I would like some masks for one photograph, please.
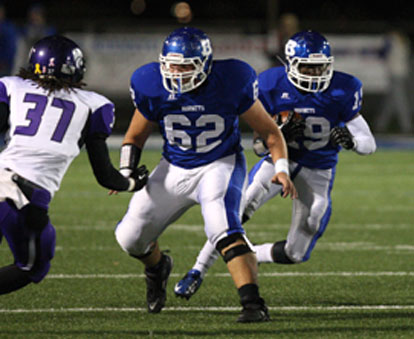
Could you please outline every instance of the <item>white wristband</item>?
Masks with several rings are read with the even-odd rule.
[[[288,176],[289,174],[289,167],[288,160],[285,158],[281,158],[276,161],[274,167],[275,165],[275,171],[277,175],[280,172],[285,172]]]
[[[128,168],[121,168],[119,172],[125,177],[127,178],[130,177],[130,176],[132,173],[133,172],[132,169]]]

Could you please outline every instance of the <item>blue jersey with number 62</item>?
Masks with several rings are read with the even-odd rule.
[[[304,136],[288,144],[289,158],[301,165],[311,168],[329,169],[335,166],[337,162],[337,157],[340,147],[331,144],[329,138],[331,129],[337,126],[341,126],[354,118],[361,108],[362,98],[362,82],[354,76],[341,72],[334,72],[330,85],[325,91],[316,93],[308,93],[299,91],[288,79],[284,67],[274,67],[259,74],[259,98],[271,116],[286,110],[291,110],[300,114],[305,121],[306,125]]]
[[[139,111],[149,120],[158,123],[164,141],[163,155],[170,163],[183,168],[193,168],[210,163],[216,160],[242,150],[240,143],[240,133],[238,125],[239,116],[251,107],[257,98],[258,89],[256,72],[247,64],[234,58],[227,60],[217,60],[213,62],[211,72],[204,84],[192,91],[180,94],[170,94],[163,86],[158,63],[151,63],[138,68],[131,77],[131,93],[134,103]]]

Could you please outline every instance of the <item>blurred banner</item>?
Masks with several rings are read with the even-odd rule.
[[[384,58],[385,42],[385,37],[381,35],[327,35],[327,38],[331,45],[332,53],[335,57],[334,68],[336,70],[352,74],[360,79],[363,83],[364,93],[381,93],[387,90],[388,84],[388,77],[386,65]]]
[[[165,35],[151,34],[96,34],[68,33],[67,36],[75,40],[82,48],[87,59],[87,71],[85,80],[89,88],[113,96],[122,96],[129,95],[129,78],[136,68],[148,62],[157,61]],[[365,93],[374,93],[383,92],[387,87],[387,81],[385,65],[380,53],[384,48],[384,40],[382,35],[331,35],[327,37],[331,44],[335,60],[334,69],[353,74],[362,80]],[[214,57],[219,59],[226,58],[238,58],[247,62],[253,66],[258,73],[272,66],[272,61],[266,54],[266,35],[210,34],[213,45]]]

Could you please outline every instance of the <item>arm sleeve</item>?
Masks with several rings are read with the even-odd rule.
[[[8,122],[9,116],[10,113],[8,104],[4,103],[5,102],[0,102],[0,133],[1,133],[7,130],[9,126]]]
[[[106,188],[119,191],[124,191],[128,189],[129,185],[129,180],[120,174],[113,166],[110,159],[108,149],[106,143],[106,135],[101,133],[89,135],[85,141],[86,148],[91,166],[92,166],[93,172],[99,184]]]
[[[374,136],[373,136],[366,120],[359,114],[357,117],[346,123],[346,127],[348,128],[354,139],[355,144],[354,148],[355,152],[361,155],[367,155],[375,152],[376,148],[376,144]]]

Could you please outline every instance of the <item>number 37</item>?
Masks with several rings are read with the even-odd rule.
[[[27,111],[26,120],[30,121],[29,125],[25,126],[17,126],[13,134],[17,134],[29,136],[34,136],[38,132],[48,101],[48,96],[36,94],[28,93],[25,96],[23,101],[27,103],[33,103],[36,105]],[[74,103],[70,101],[57,98],[53,98],[51,106],[59,109],[62,111],[61,116],[51,137],[51,140],[57,142],[62,142],[64,136],[68,128],[73,116],[76,107]]]

